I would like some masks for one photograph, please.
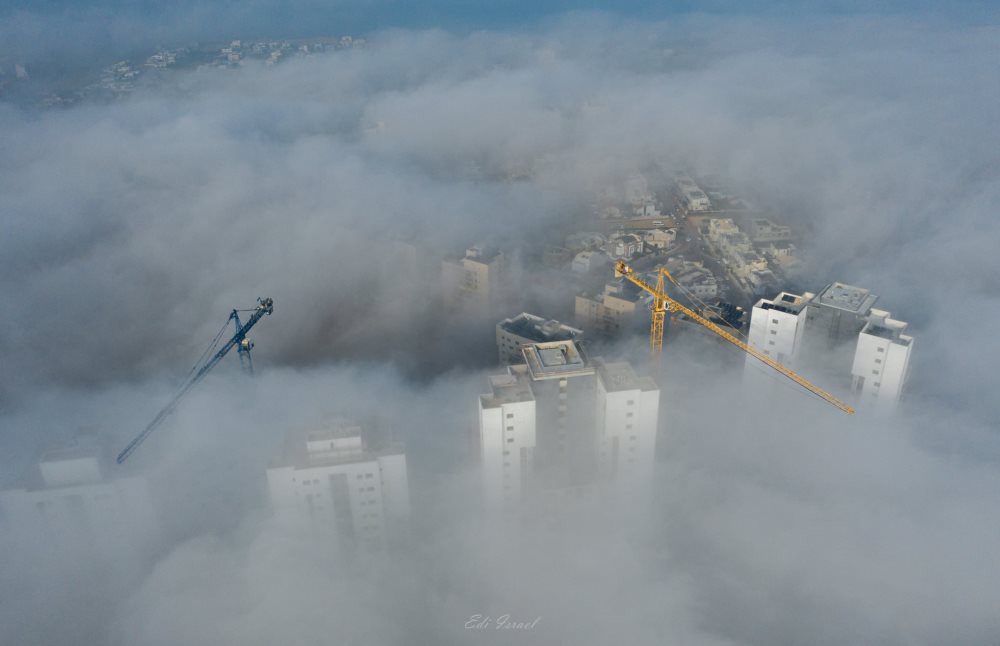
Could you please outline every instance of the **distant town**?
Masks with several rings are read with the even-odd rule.
[[[211,67],[236,67],[252,61],[262,62],[266,65],[274,65],[288,59],[305,57],[326,52],[363,47],[365,40],[346,35],[337,37],[285,40],[232,40],[222,44],[210,44],[160,49],[140,59],[119,60],[106,66],[94,77],[60,81],[67,89],[48,93],[35,103],[37,107],[46,108],[66,107],[87,100],[109,100],[126,97],[145,83],[154,83],[170,71]],[[20,84],[31,83],[32,72],[24,63],[0,60],[0,98]]]

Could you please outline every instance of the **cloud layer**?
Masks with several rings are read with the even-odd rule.
[[[657,24],[581,15],[528,30],[452,34],[432,30],[377,33],[365,49],[265,66],[178,72],[120,102],[36,113],[0,104],[0,210],[4,221],[1,325],[4,471],[23,468],[37,448],[93,423],[120,441],[148,420],[231,308],[271,295],[277,310],[255,330],[261,379],[250,387],[223,367],[152,440],[140,466],[165,510],[156,547],[103,577],[68,555],[49,559],[42,540],[4,553],[0,589],[10,599],[0,633],[16,642],[79,643],[108,643],[465,643],[476,641],[750,644],[797,643],[985,643],[997,637],[998,407],[990,379],[1000,350],[989,322],[1000,316],[994,257],[999,200],[997,28],[868,18],[786,24],[692,17]],[[917,350],[910,396],[895,419],[846,421],[791,392],[756,402],[738,384],[739,361],[698,333],[677,334],[664,372],[659,474],[653,511],[567,509],[564,517],[521,527],[492,526],[476,509],[476,476],[468,445],[492,347],[492,321],[444,315],[438,301],[439,257],[484,238],[521,248],[529,269],[533,250],[560,236],[567,219],[586,218],[594,192],[640,170],[652,177],[680,167],[722,175],[739,191],[807,234],[811,288],[837,280],[870,287],[893,314],[913,324]],[[384,416],[407,442],[418,520],[408,549],[361,575],[302,538],[275,532],[262,505],[262,473],[285,427],[344,412]],[[537,631],[510,637],[465,631],[471,614],[542,616]],[[574,294],[531,290],[538,307],[563,312]]]

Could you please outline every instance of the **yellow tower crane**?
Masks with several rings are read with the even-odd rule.
[[[655,287],[637,275],[633,269],[623,261],[618,260],[615,267],[617,273],[649,293],[653,296],[652,317],[650,335],[650,345],[655,358],[662,350],[665,316],[667,311],[678,311],[777,371],[794,382],[848,414],[854,414],[855,410],[850,406],[807,380],[779,362],[727,332],[717,325],[676,301],[667,294],[665,287],[665,280],[676,283],[667,269],[659,267],[657,283]]]

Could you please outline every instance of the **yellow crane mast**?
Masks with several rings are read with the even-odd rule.
[[[855,410],[850,406],[807,380],[790,369],[762,352],[744,342],[675,300],[668,295],[665,288],[665,279],[675,282],[669,271],[664,268],[658,269],[658,279],[655,287],[637,275],[634,270],[623,261],[618,260],[615,267],[616,273],[653,295],[652,320],[650,334],[650,347],[656,357],[662,350],[664,322],[667,311],[678,311],[777,371],[794,382],[848,414],[854,414]]]

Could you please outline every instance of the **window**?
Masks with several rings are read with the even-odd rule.
[[[881,364],[882,362],[882,360],[880,359],[875,359],[875,363],[877,364]]]
[[[772,323],[775,324],[779,324],[779,320],[777,319],[772,319]]]
[[[506,429],[508,431],[512,431],[514,430],[514,426],[507,426]]]
[[[772,335],[776,335],[777,333],[777,331],[775,330],[771,330],[770,333]]]
[[[774,340],[770,340],[769,339],[768,344],[772,346],[775,345],[775,341]]]
[[[625,428],[629,430],[633,428],[633,425],[631,424],[627,424]]]
[[[512,419],[514,415],[511,413],[507,413],[506,416],[507,419]]]
[[[508,438],[507,441],[508,443],[512,443],[514,442],[514,438]]]
[[[371,473],[367,473],[364,478],[371,479],[373,478],[373,474]]]
[[[634,405],[634,400],[628,400],[627,403],[628,406],[630,406]]]
[[[879,371],[877,370],[873,370],[872,373],[874,375],[878,375],[879,373]]]
[[[873,386],[876,388],[880,387],[880,382],[873,382]]]
[[[504,457],[505,456],[509,455],[510,451],[508,450],[504,450],[503,453]]]
[[[629,418],[633,417],[633,413],[632,412],[628,412],[626,415],[627,418]]]
[[[877,347],[877,352],[882,353],[884,353],[884,348],[880,347],[878,349]]]

